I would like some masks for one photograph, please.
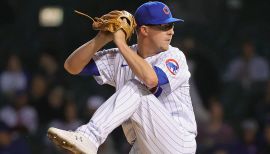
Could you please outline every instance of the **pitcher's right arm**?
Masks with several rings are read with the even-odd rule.
[[[75,75],[80,73],[83,69],[90,61],[96,52],[102,48],[103,46],[112,41],[113,37],[111,33],[107,32],[104,32],[100,31],[93,39],[87,42],[78,48],[73,52],[72,52],[66,60],[64,64],[64,68],[71,74]]]

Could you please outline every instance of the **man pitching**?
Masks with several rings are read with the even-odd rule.
[[[173,18],[169,8],[165,4],[156,1],[145,3],[137,9],[134,16],[137,24],[136,30],[137,38],[137,43],[129,47],[126,42],[126,35],[123,30],[119,30],[113,33],[101,31],[91,40],[87,42],[74,51],[67,59],[64,66],[67,71],[72,74],[84,74],[93,75],[99,84],[108,84],[116,87],[116,92],[106,101],[101,105],[87,124],[81,126],[74,132],[62,130],[55,128],[49,128],[48,133],[48,137],[56,144],[75,153],[96,154],[99,146],[105,141],[108,135],[121,124],[128,142],[133,145],[130,153],[139,154],[158,154],[163,153],[182,154],[194,154],[196,151],[196,142],[195,138],[197,134],[196,123],[189,91],[189,81],[190,75],[184,54],[177,48],[170,45],[174,31],[174,23],[184,21],[180,19]],[[110,49],[99,51],[103,46],[113,40],[117,48]]]

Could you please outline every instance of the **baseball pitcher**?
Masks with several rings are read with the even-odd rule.
[[[69,150],[75,153],[92,154],[96,154],[100,145],[104,142],[109,134],[117,127],[121,124],[128,142],[133,145],[130,153],[135,154],[157,154],[166,153],[179,154],[183,153],[188,154],[194,154],[196,150],[196,143],[195,138],[197,134],[196,123],[189,91],[189,81],[190,75],[184,54],[177,48],[170,45],[174,32],[174,23],[184,22],[183,20],[172,17],[170,10],[164,3],[155,1],[142,4],[135,12],[134,17],[126,11],[113,11],[101,17],[93,19],[93,29],[99,30],[98,34],[92,39],[81,46],[72,53],[66,60],[64,66],[67,71],[72,74],[81,74],[93,76],[99,84],[108,84],[115,87],[116,91],[104,104],[99,107],[87,124],[81,126],[74,132],[49,127],[48,136],[56,145]],[[135,28],[138,43],[131,46],[126,45]],[[117,48],[101,50],[102,47],[113,40]]]

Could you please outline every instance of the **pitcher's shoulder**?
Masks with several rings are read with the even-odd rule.
[[[183,51],[182,51],[178,48],[170,45],[168,51],[173,54],[178,55],[181,57],[185,57],[185,55]]]

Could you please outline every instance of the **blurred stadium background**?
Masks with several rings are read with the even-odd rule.
[[[74,9],[84,12],[93,17],[102,15],[114,9],[120,10],[124,9],[133,13],[139,5],[146,1],[140,0],[125,1],[107,0],[23,0],[0,0],[0,154],[61,154],[66,152],[54,147],[46,138],[46,131],[49,126],[55,126],[60,128],[72,130],[81,124],[88,122],[89,118],[96,108],[114,92],[114,88],[107,86],[99,86],[92,77],[73,76],[68,74],[63,68],[63,64],[68,55],[79,46],[93,37],[98,32],[91,30],[91,21],[74,13]],[[270,46],[270,18],[269,14],[270,2],[265,0],[171,0],[166,2],[176,17],[183,18],[186,22],[175,25],[175,34],[172,45],[179,47],[186,55],[192,76],[191,81],[191,91],[196,118],[198,125],[198,135],[197,139],[198,147],[197,154],[270,154],[270,78],[269,74]],[[125,140],[121,128],[117,128],[109,137],[100,149],[99,154],[128,153],[130,147]],[[129,44],[134,43],[136,38],[134,36]],[[109,44],[105,47],[113,47],[113,44]]]

